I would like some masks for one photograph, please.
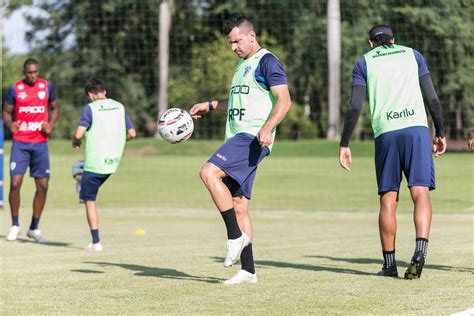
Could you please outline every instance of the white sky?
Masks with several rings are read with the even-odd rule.
[[[3,20],[4,46],[8,48],[10,54],[17,54],[26,53],[29,51],[29,47],[25,40],[24,36],[29,27],[26,22],[23,16],[24,12],[26,12],[27,8],[23,8],[16,11],[8,18],[4,17]]]

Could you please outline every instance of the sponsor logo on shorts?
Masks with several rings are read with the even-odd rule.
[[[45,171],[48,175],[50,173],[50,169],[46,169]]]
[[[224,161],[227,161],[227,158],[219,153],[217,153],[216,156],[220,159]]]
[[[10,170],[13,171],[16,167],[16,162],[11,162],[10,165]]]
[[[386,112],[386,115],[387,121],[397,119],[413,116],[415,112],[413,108],[412,110],[405,109],[399,112],[393,111]]]

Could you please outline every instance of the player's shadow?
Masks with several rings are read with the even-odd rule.
[[[345,262],[356,264],[379,264],[381,267],[383,264],[383,260],[379,259],[365,258],[344,258],[328,256],[316,255],[311,256],[306,256],[312,258],[326,259],[334,261]],[[424,266],[425,269],[431,269],[445,271],[465,272],[470,273],[474,273],[474,269],[465,267],[455,267],[443,265],[433,264],[426,263]],[[408,262],[397,260],[397,266],[402,267],[406,267],[410,264]]]
[[[61,242],[57,242],[49,241],[45,243],[39,243],[35,241],[29,239],[23,238],[17,238],[17,240],[10,243],[14,243],[16,242],[20,243],[29,244],[27,243],[35,244],[43,246],[58,247],[63,247],[77,249],[81,249],[83,248],[71,246],[72,243]],[[5,239],[6,237],[7,236],[1,235],[0,234],[0,239]],[[11,242],[7,241],[5,241],[9,243]]]
[[[169,279],[186,280],[203,282],[210,283],[219,283],[225,280],[224,279],[211,277],[205,277],[193,276],[189,274],[173,269],[144,266],[142,265],[120,263],[100,262],[83,262],[89,264],[94,264],[103,267],[118,267],[136,272],[135,275],[140,276],[158,277],[161,278]],[[75,270],[79,272],[81,271]]]
[[[255,265],[262,267],[267,267],[286,268],[313,271],[320,272],[318,271],[349,274],[360,275],[375,275],[375,273],[370,273],[353,269],[342,268],[330,266],[313,265],[309,264],[295,263],[275,261],[265,260],[255,260]],[[224,258],[218,257],[211,257],[217,262],[223,262]]]

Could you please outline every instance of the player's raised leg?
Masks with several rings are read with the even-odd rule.
[[[236,262],[243,248],[248,244],[249,240],[248,236],[242,232],[239,226],[234,208],[232,195],[228,187],[224,184],[223,179],[226,175],[222,170],[215,165],[208,162],[201,169],[200,176],[206,187],[209,191],[216,206],[220,212],[226,226],[228,240],[226,243],[226,248],[227,252],[224,264],[225,267],[230,267]]]
[[[397,266],[395,256],[395,246],[397,226],[396,211],[398,204],[398,192],[394,191],[388,191],[381,194],[380,199],[379,228],[380,237],[384,260],[384,263],[382,269],[377,275],[392,277],[398,277]]]
[[[428,187],[412,186],[410,191],[414,205],[414,221],[416,233],[416,241],[415,250],[408,268],[405,273],[405,279],[415,279],[421,276],[427,253],[430,230],[432,215],[432,209]]]

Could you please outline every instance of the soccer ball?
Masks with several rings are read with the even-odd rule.
[[[71,169],[72,176],[75,180],[79,182],[81,181],[84,170],[84,160],[78,160],[74,162]]]
[[[158,127],[158,131],[161,137],[165,140],[171,143],[178,143],[186,140],[191,137],[194,129],[194,125],[193,120],[189,114],[189,113],[184,110],[177,108],[171,108],[164,112],[160,117]]]

